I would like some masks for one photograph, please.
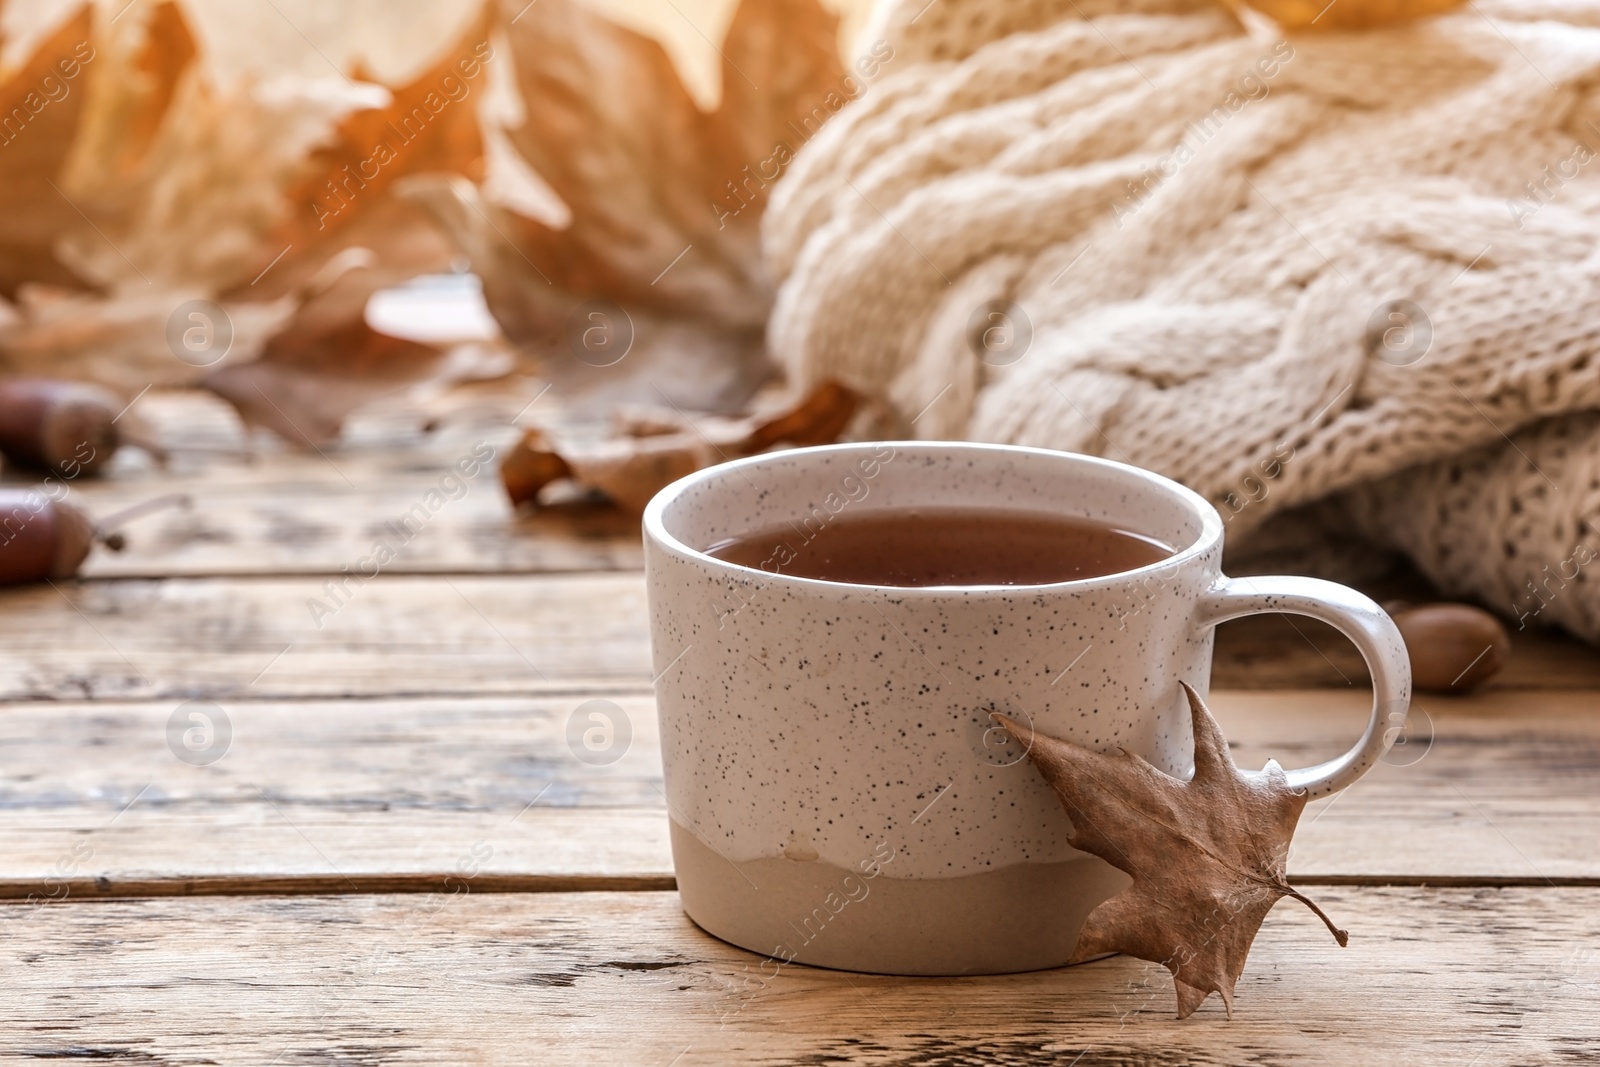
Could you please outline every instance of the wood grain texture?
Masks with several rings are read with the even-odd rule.
[[[369,580],[311,575],[248,578],[80,581],[0,590],[0,700],[200,697],[246,699],[538,692],[596,684],[639,689],[652,680],[644,579],[631,573],[423,576],[383,573]],[[1306,669],[1277,666],[1261,677],[1256,672],[1272,643],[1235,647],[1225,626],[1212,685],[1233,690],[1320,685],[1349,690],[1365,686],[1364,675],[1342,677],[1314,669],[1298,651],[1289,658]],[[1490,689],[1582,689],[1597,654],[1573,646],[1557,656],[1524,655],[1521,648]]]
[[[262,892],[359,892],[436,889],[455,872],[463,850],[476,843],[492,850],[493,860],[481,866],[482,884],[502,891],[607,887],[661,888],[673,885],[654,708],[649,699],[623,698],[600,707],[613,721],[614,748],[594,754],[583,746],[582,731],[590,725],[585,698],[538,700],[194,704],[8,708],[0,720],[0,896],[66,898],[115,895]],[[176,712],[184,730],[192,708],[212,719],[212,742],[227,731],[227,746],[198,754],[216,761],[197,766],[179,759],[168,723]]]
[[[295,452],[265,438],[249,442],[216,397],[151,394],[139,402],[134,413],[151,409],[152,433],[173,451],[164,467],[136,448],[120,452],[102,478],[50,479],[49,486],[99,517],[165,494],[186,493],[192,506],[140,519],[127,529],[127,548],[118,554],[97,548],[81,571],[91,577],[335,574],[357,565],[381,540],[395,549],[384,573],[528,573],[630,569],[642,567],[638,518],[605,505],[577,501],[537,514],[515,512],[498,482],[498,457],[520,434],[505,418],[468,417],[426,434],[397,414],[356,419],[344,441],[321,452]],[[10,486],[40,484],[41,473],[8,467],[2,480]]]
[[[417,577],[388,575],[331,585],[327,578],[189,579],[65,582],[0,591],[0,699],[190,698],[247,699],[434,694],[524,693],[601,682],[639,689],[651,681],[643,581],[638,575]]]
[[[359,701],[24,705],[0,713],[0,896],[69,898],[193,893],[418,891],[443,886],[467,845],[482,843],[494,851],[481,868],[480,888],[523,891],[613,887],[660,888],[673,885],[655,712],[649,698],[578,693],[565,696]],[[1426,701],[1398,753],[1346,793],[1309,806],[1294,843],[1288,868],[1298,882],[1600,884],[1600,721],[1589,694],[1496,694],[1465,701]],[[1241,765],[1258,767],[1271,755],[1288,764],[1313,763],[1349,743],[1365,723],[1357,694],[1290,690],[1282,693],[1217,692],[1212,701]],[[231,731],[223,756],[198,767],[177,759],[168,720],[188,729],[190,707],[218,719],[218,706]],[[601,766],[579,759],[588,699],[610,700],[602,709],[630,740],[614,762]]]
[[[169,512],[140,521],[128,530],[128,549],[118,554],[97,549],[81,572],[88,577],[336,575],[374,554],[377,544],[389,544],[396,554],[383,568],[385,574],[527,574],[641,569],[643,564],[638,518],[606,506],[580,504],[534,513],[513,513],[495,484],[473,484],[465,495],[447,501],[420,523],[412,510],[424,501],[432,485],[404,485],[353,492],[343,487],[299,487],[261,494],[247,488],[206,491],[187,490],[195,503],[189,510]],[[168,485],[120,485],[78,495],[93,514],[106,514],[167,492]],[[407,535],[397,532],[407,522]]]
[[[1308,911],[1285,901],[1268,916],[1238,987],[1235,1019],[1228,1022],[1216,997],[1185,1023],[1175,1021],[1170,978],[1158,966],[1123,957],[1027,975],[955,979],[880,977],[779,965],[709,938],[682,916],[675,893],[496,895],[474,893],[467,878],[453,892],[419,896],[233,898],[0,906],[0,966],[7,992],[7,1026],[0,1030],[0,1057],[173,1064],[605,1063],[687,1067],[704,1064],[1115,1065],[1471,1064],[1475,1066],[1578,1064],[1599,1057],[1600,889],[1329,889],[1318,899],[1352,934],[1342,950]]]
[[[1467,697],[1418,697],[1405,732],[1382,763],[1345,792],[1307,805],[1290,851],[1289,870],[1301,881],[1521,882],[1550,885],[1566,880],[1593,881],[1600,873],[1600,829],[1600,706],[1594,693],[1498,691]],[[1259,767],[1270,757],[1287,766],[1312,764],[1345,749],[1365,725],[1370,699],[1361,693],[1306,690],[1215,694],[1216,711],[1241,766]]]
[[[383,564],[383,573],[530,573],[640,569],[643,561],[638,517],[601,503],[577,501],[537,512],[515,511],[502,492],[495,458],[479,464],[478,473],[464,478],[456,463],[472,464],[490,448],[496,456],[511,442],[504,430],[477,437],[450,434],[434,448],[407,456],[362,452],[331,457],[286,455],[259,462],[189,462],[180,454],[167,469],[123,469],[110,479],[84,480],[70,487],[72,500],[99,516],[166,494],[186,493],[191,506],[143,518],[127,528],[127,548],[119,553],[96,549],[81,571],[87,577],[135,577],[312,574],[337,575],[387,544],[394,556]]]

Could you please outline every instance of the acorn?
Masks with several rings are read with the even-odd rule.
[[[1440,602],[1416,605],[1396,604],[1387,607],[1406,644],[1412,667],[1414,685],[1417,690],[1438,693],[1462,693],[1477,687],[1501,671],[1510,653],[1511,638],[1498,618],[1484,610],[1468,604]]]
[[[101,387],[82,382],[37,378],[13,378],[0,380],[0,452],[20,463],[50,469],[70,478],[93,473],[110,461],[120,442],[116,421],[122,410],[117,395]]]
[[[117,528],[133,519],[171,506],[189,506],[187,495],[175,494],[157,498],[117,512],[97,524],[82,508],[64,499],[54,500],[37,490],[0,489],[0,585],[26,583],[74,576],[97,542],[116,552],[125,547],[125,539]]]

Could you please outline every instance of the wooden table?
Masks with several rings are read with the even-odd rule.
[[[454,1063],[1157,1064],[1573,1064],[1600,1061],[1600,665],[1570,641],[1520,638],[1511,669],[1480,696],[1418,701],[1417,727],[1390,761],[1345,794],[1307,810],[1289,870],[1352,935],[1340,950],[1310,913],[1288,902],[1263,926],[1228,1022],[1216,997],[1180,1024],[1165,971],[1126,957],[1032,975],[940,980],[866,976],[788,966],[773,978],[756,957],[701,934],[679,911],[668,850],[637,538],[632,521],[594,508],[514,518],[489,470],[428,516],[376,579],[341,581],[479,440],[502,448],[515,434],[504,422],[452,423],[429,436],[381,414],[356,426],[337,453],[244,458],[232,416],[201,397],[149,395],[140,405],[176,452],[166,472],[126,454],[109,480],[73,485],[75,499],[100,512],[181,486],[196,506],[134,527],[126,554],[97,554],[82,579],[0,593],[0,842],[0,1057],[151,1064]],[[1358,665],[1327,632],[1266,620],[1228,626],[1219,650],[1215,703],[1241,763],[1307,762],[1343,747],[1359,728],[1368,698]],[[565,741],[567,716],[588,699],[614,701],[633,728],[627,754],[606,767],[576,760]]]

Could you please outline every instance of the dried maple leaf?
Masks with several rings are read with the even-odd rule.
[[[28,200],[24,210],[8,211],[0,223],[0,276],[7,274],[9,224],[25,217],[58,234],[49,245],[59,257],[26,249],[14,280],[47,283],[22,289],[13,320],[0,325],[0,369],[13,373],[82,379],[106,385],[130,401],[146,388],[191,385],[206,371],[174,357],[169,331],[175,308],[213,296],[216,279],[239,267],[239,250],[259,238],[261,226],[251,226],[249,175],[275,191],[260,175],[272,172],[262,146],[298,152],[309,136],[293,134],[292,125],[326,127],[325,107],[285,107],[286,121],[266,121],[268,112],[227,107],[193,77],[196,42],[176,4],[165,2],[129,12],[117,31],[138,30],[131,45],[102,26],[92,40],[87,7],[39,50],[30,66],[64,49],[83,58],[76,68],[57,59],[53,68],[68,90],[25,127],[14,143],[0,148],[0,197]],[[297,300],[227,304],[232,340],[228,358],[249,360],[295,311]],[[68,263],[69,278],[89,279],[101,292],[65,292],[48,283],[62,280],[57,262]],[[244,132],[251,143],[218,141],[212,131]],[[11,156],[26,146],[32,156]],[[51,168],[59,178],[41,178]]]
[[[1000,714],[995,717],[1028,747],[1029,757],[1061,799],[1071,823],[1070,845],[1099,857],[1133,877],[1133,884],[1097,907],[1087,919],[1074,954],[1075,962],[1119,951],[1163,965],[1174,975],[1179,1019],[1191,1015],[1211,992],[1219,992],[1231,1019],[1234,987],[1261,922],[1280,897],[1299,899],[1324,921],[1342,947],[1349,939],[1312,901],[1292,888],[1285,879],[1285,856],[1307,796],[1290,788],[1282,768],[1270,759],[1261,772],[1242,771],[1234,763],[1218,724],[1194,689],[1182,682],[1193,722],[1195,772],[1191,781],[1176,780],[1133,753],[1107,755],[1037,733]]]
[[[1461,6],[1466,0],[1339,0],[1335,4],[1324,0],[1241,0],[1248,6],[1268,16],[1285,29],[1333,31],[1366,29],[1449,11]]]
[[[616,414],[615,436],[598,441],[558,445],[543,431],[531,430],[506,456],[501,465],[501,479],[513,504],[536,503],[545,485],[568,479],[601,492],[625,509],[639,513],[659,490],[681,477],[715,463],[760,452],[779,445],[800,446],[832,443],[844,431],[859,405],[858,395],[832,380],[819,386],[799,403],[775,416],[732,419],[709,417],[691,423],[674,409],[623,409]]]
[[[415,204],[387,196],[370,207],[347,228],[285,274],[302,284],[279,300],[298,304],[279,331],[266,340],[254,361],[236,360],[204,377],[199,384],[232,403],[246,425],[266,427],[299,447],[321,447],[337,439],[346,416],[367,402],[430,382],[438,384],[495,375],[468,350],[452,355],[435,346],[385,334],[369,325],[364,315],[373,293],[422,274],[439,273],[448,266],[455,250],[438,228]],[[321,260],[318,273],[299,278],[307,264]],[[230,304],[231,309],[269,304]]]
[[[419,254],[423,239],[414,231],[433,222],[412,204],[394,200],[394,183],[419,173],[448,172],[478,181],[484,176],[483,145],[476,112],[477,97],[487,84],[487,65],[496,60],[488,38],[489,16],[486,8],[433,63],[405,85],[390,87],[390,101],[383,107],[358,109],[349,114],[307,161],[300,179],[284,193],[289,209],[282,223],[263,240],[258,265],[250,282],[229,295],[268,298],[290,292],[346,247],[375,248],[380,269],[369,276],[375,287],[446,267],[453,250],[441,233]],[[359,67],[352,76],[357,81],[376,81]]]
[[[307,156],[342,116],[386,97],[381,87],[279,78],[264,86],[246,73],[218,86],[192,63],[186,75],[175,80],[171,100],[148,145],[135,152],[121,124],[131,111],[145,115],[159,95],[159,85],[138,92],[139,81],[120,75],[135,68],[141,57],[117,52],[108,45],[97,60],[106,76],[94,80],[82,129],[62,188],[96,223],[82,226],[62,241],[62,257],[78,272],[108,290],[167,288],[227,301],[264,301],[279,295],[249,284],[284,246],[265,247],[285,213],[284,191],[303,175]],[[133,8],[124,22],[135,20],[143,5]],[[156,45],[147,40],[144,55]]]
[[[365,402],[424,383],[478,376],[484,368],[463,351],[455,361],[437,347],[383,334],[365,322],[365,310],[372,293],[418,275],[445,270],[456,252],[429,213],[392,193],[396,182],[422,172],[447,171],[466,177],[483,176],[483,149],[473,96],[486,83],[485,65],[494,59],[485,16],[479,18],[431,66],[407,84],[394,88],[387,106],[359,110],[346,117],[327,144],[313,154],[305,178],[287,192],[291,210],[285,222],[265,241],[261,276],[232,290],[230,295],[261,298],[311,289],[291,323],[267,341],[256,361],[220,368],[201,383],[234,405],[247,425],[267,427],[299,447],[320,447],[338,437],[345,416]],[[359,256],[359,268],[338,272],[337,262]],[[313,280],[331,268],[339,275],[324,285]]]
[[[163,0],[117,23],[95,24],[88,6],[59,29],[0,91],[4,131],[0,136],[0,203],[6,207],[7,230],[26,225],[35,237],[7,256],[8,234],[0,238],[0,284],[10,290],[27,281],[110,290],[128,276],[142,287],[159,283],[127,258],[128,243],[108,237],[108,231],[121,237],[130,213],[137,209],[142,186],[136,179],[198,53],[195,39],[175,2]],[[194,288],[194,279],[166,279],[177,288]],[[182,240],[164,233],[164,239],[177,244]]]
[[[147,387],[175,388],[195,385],[207,371],[174,357],[169,330],[173,310],[190,301],[206,298],[207,292],[197,289],[180,291],[131,287],[104,296],[28,287],[18,305],[16,321],[0,325],[0,371],[13,374],[67,378],[99,383],[130,401]],[[233,338],[226,357],[231,361],[245,361],[260,352],[268,337],[281,330],[295,311],[295,302],[288,298],[279,301],[224,305]]]
[[[198,47],[177,3],[167,0],[154,8],[146,27],[146,43],[136,63],[141,82],[141,90],[126,123],[126,132],[117,168],[124,173],[132,172],[141,163],[172,103],[180,81],[198,55]]]
[[[102,47],[90,67],[87,107],[74,151],[68,183],[109,187],[107,191],[115,192],[140,170],[172,106],[182,81],[189,74],[199,54],[197,42],[177,2],[164,0],[129,14],[117,29],[136,28],[143,36],[137,49]],[[131,26],[142,15],[142,26]]]
[[[373,290],[447,267],[457,252],[428,212],[390,191],[403,176],[440,169],[480,177],[483,153],[475,112],[489,48],[483,14],[427,70],[391,92],[375,84],[316,87],[281,78],[268,88],[243,75],[222,88],[197,75],[197,43],[176,3],[162,0],[95,31],[88,6],[47,41],[24,69],[0,88],[34,114],[11,144],[0,135],[0,207],[11,208],[0,217],[0,292],[23,281],[71,282],[84,278],[104,292],[71,296],[34,286],[22,293],[14,319],[0,326],[0,366],[10,371],[89,379],[132,397],[148,386],[204,383],[234,403],[247,423],[271,427],[296,445],[319,446],[336,435],[345,413],[366,400],[464,369],[437,349],[382,335],[365,324],[364,310]],[[233,342],[223,363],[200,368],[174,357],[170,318],[184,305],[201,299],[221,303]],[[355,253],[365,267],[322,280]],[[63,67],[58,52],[75,58],[76,68]]]
[[[466,345],[450,350],[382,333],[367,324],[362,311],[373,286],[363,277],[372,267],[373,253],[364,249],[348,249],[309,282],[321,298],[306,299],[297,315],[263,343],[258,359],[226,365],[208,374],[199,384],[231,403],[247,426],[267,427],[292,445],[315,450],[337,439],[347,414],[365,403],[428,383],[439,385],[502,375],[506,367],[491,354]]]
[[[0,294],[11,298],[22,283],[31,281],[76,288],[85,286],[83,279],[57,258],[56,244],[67,231],[83,224],[83,218],[61,191],[59,178],[73,146],[86,96],[84,70],[96,57],[92,42],[92,8],[86,5],[39,45],[26,62],[0,85]]]
[[[268,340],[259,359],[219,369],[206,377],[202,385],[233,405],[246,425],[268,428],[293,445],[315,449],[333,442],[339,435],[345,418],[355,408],[381,396],[403,390],[437,373],[446,357],[438,348],[378,333],[359,318],[323,327],[297,322]]]
[[[679,80],[662,46],[570,0],[502,1],[499,23],[510,45],[525,121],[504,131],[507,142],[569,210],[566,226],[549,225],[491,203],[463,183],[438,183],[417,193],[449,227],[484,281],[486,300],[508,339],[540,360],[540,373],[557,385],[570,407],[659,398],[699,411],[737,412],[771,372],[764,352],[764,330],[773,292],[759,252],[759,220],[767,189],[806,136],[801,126],[844,81],[835,43],[836,20],[814,0],[752,0],[739,5],[723,45],[722,102],[714,113],[701,112]],[[584,348],[594,313],[617,340],[600,353]]]

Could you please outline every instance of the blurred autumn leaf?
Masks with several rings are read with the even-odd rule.
[[[693,423],[672,408],[624,407],[613,413],[611,433],[602,439],[566,441],[538,429],[529,430],[506,455],[501,466],[501,481],[513,506],[539,506],[541,492],[554,482],[569,481],[600,493],[625,510],[641,514],[652,497],[678,478],[722,461],[755,454],[779,446],[806,446],[834,443],[845,430],[861,403],[858,393],[831,379],[778,411],[734,419],[709,416]]]
[[[803,137],[796,132],[845,78],[836,48],[837,22],[814,0],[746,0],[738,7],[721,50],[723,98],[711,114],[698,109],[660,45],[569,0],[543,0],[534,6],[503,0],[498,15],[512,54],[524,120],[504,131],[511,147],[571,213],[567,226],[552,225],[494,203],[466,182],[437,182],[412,188],[450,229],[484,281],[485,298],[508,340],[538,359],[539,370],[570,400],[586,398],[597,409],[625,401],[666,402],[709,411],[736,411],[771,373],[764,351],[764,328],[773,293],[759,254],[759,221],[767,189]]]
[[[86,4],[37,47],[29,59],[0,85],[0,294],[13,298],[22,283],[30,281],[79,288],[85,281],[56,257],[55,243],[68,229],[82,224],[82,218],[60,190],[58,181],[73,144],[86,97],[83,72],[96,56],[91,40],[92,10]]]
[[[178,5],[171,0],[155,4],[145,26],[145,42],[125,71],[118,71],[118,91],[107,95],[107,106],[95,109],[92,115],[103,136],[116,142],[110,150],[99,153],[109,164],[108,172],[122,178],[137,172],[152,145],[161,124],[173,102],[180,83],[198,56],[198,45]],[[86,129],[80,138],[92,136]]]
[[[482,277],[489,307],[506,337],[561,396],[602,406],[639,399],[704,411],[735,412],[771,374],[762,336],[773,293],[759,254],[759,223],[768,189],[799,145],[843,100],[836,20],[814,0],[743,0],[721,45],[723,98],[710,112],[698,107],[660,44],[570,0],[491,3],[414,75],[385,86],[360,64],[339,79],[215,77],[178,2],[160,0],[99,25],[90,5],[79,7],[0,87],[0,101],[31,115],[0,167],[0,291],[17,309],[0,331],[0,370],[91,379],[131,397],[149,385],[204,384],[234,404],[248,424],[269,427],[295,444],[321,447],[356,405],[403,388],[503,374],[510,364],[384,335],[364,319],[373,291],[451,267],[464,251]],[[483,192],[491,141],[564,209],[565,219],[533,218]],[[522,120],[482,127],[491,74],[515,96]],[[194,336],[197,306],[215,358],[188,360],[172,338]]]
[[[353,265],[307,296],[291,323],[267,340],[257,360],[218,369],[201,383],[233,404],[247,424],[267,427],[296,445],[318,447],[336,438],[346,416],[364,403],[427,381],[440,382],[493,374],[498,365],[471,358],[449,360],[439,348],[383,334],[365,322],[365,308],[373,292],[421,274],[447,270],[455,252],[435,221],[414,203],[391,196],[395,183],[412,174],[443,171],[477,181],[484,175],[483,145],[473,98],[487,80],[485,65],[494,59],[486,9],[450,48],[412,81],[392,89],[387,106],[354,111],[311,156],[305,175],[286,192],[290,213],[264,241],[261,277],[231,291],[230,296],[259,298],[301,291],[337,257],[361,250]],[[358,67],[357,79],[371,78]]]
[[[204,244],[170,223],[173,217],[197,219],[206,233],[205,203],[171,181],[172,134],[200,128],[183,106],[201,95],[192,75],[197,51],[178,5],[166,0],[143,7],[113,34],[97,22],[92,6],[82,5],[45,37],[0,92],[8,140],[0,154],[0,291],[17,303],[11,320],[0,327],[0,368],[11,373],[95,381],[129,397],[152,384],[182,384],[199,373],[175,358],[167,339],[168,316],[186,301],[208,294],[217,263],[195,253]],[[234,315],[235,351],[252,352],[293,310],[290,305],[259,304]],[[167,259],[149,253],[152,248],[173,250]],[[144,243],[139,233],[159,234],[159,241]],[[225,183],[201,183],[221,193]]]
[[[377,334],[363,320],[367,299],[379,287],[449,267],[454,247],[424,210],[390,194],[390,184],[408,174],[437,169],[481,178],[482,147],[470,94],[482,80],[480,54],[489,49],[483,17],[423,73],[392,91],[357,79],[330,97],[326,88],[263,86],[247,78],[219,87],[196,75],[197,43],[178,5],[167,0],[132,14],[121,27],[96,26],[87,5],[40,46],[36,58],[5,84],[19,96],[51,70],[52,57],[82,43],[86,76],[26,130],[32,168],[0,169],[0,189],[16,194],[0,225],[0,261],[17,264],[6,290],[18,300],[19,321],[0,331],[0,358],[8,371],[96,380],[130,397],[149,385],[193,384],[212,377],[248,424],[269,426],[292,443],[315,446],[334,436],[345,413],[366,400],[435,376],[449,362],[438,349]],[[199,305],[206,330],[223,336],[212,359],[185,360],[174,348],[173,314]],[[91,287],[92,292],[17,291],[25,282]],[[15,219],[31,223],[30,240],[13,239]]]
[[[1332,31],[1365,29],[1446,12],[1462,6],[1465,0],[1242,0],[1250,7],[1268,16],[1287,30]]]
[[[286,190],[287,217],[264,239],[259,266],[265,272],[260,292],[281,296],[344,248],[358,245],[375,249],[386,266],[393,260],[384,244],[402,251],[395,266],[400,272],[442,267],[439,242],[420,255],[406,247],[419,239],[406,231],[426,223],[413,207],[388,196],[395,182],[409,175],[444,170],[478,182],[484,175],[483,147],[474,97],[487,80],[485,65],[494,55],[488,38],[489,20],[486,9],[438,59],[409,83],[391,88],[387,106],[353,110],[311,155],[301,177]],[[352,78],[375,83],[376,78],[359,66]],[[379,215],[379,225],[361,225]]]

